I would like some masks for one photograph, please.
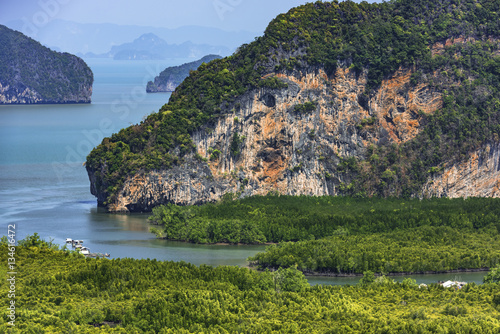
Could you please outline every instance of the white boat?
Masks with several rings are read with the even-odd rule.
[[[80,253],[84,255],[88,255],[90,254],[90,250],[86,247],[81,247],[80,252]]]
[[[455,287],[460,289],[461,288],[466,285],[467,285],[467,282],[464,282],[454,281],[449,280],[441,284],[442,286],[446,288]]]
[[[77,244],[75,247],[75,248],[80,249],[82,248],[82,245],[81,244]]]
[[[83,242],[83,240],[72,240],[72,244],[73,246],[77,245],[81,245]]]
[[[66,243],[72,243],[73,241],[74,240],[70,238],[66,238]]]

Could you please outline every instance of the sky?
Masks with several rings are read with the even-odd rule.
[[[51,20],[60,19],[82,23],[111,23],[123,25],[134,25],[170,28],[193,25],[218,28],[229,31],[242,31],[263,32],[268,23],[278,14],[286,12],[291,8],[312,1],[300,0],[118,0],[0,0],[0,24],[6,24],[10,21],[22,19],[24,22],[42,26]]]

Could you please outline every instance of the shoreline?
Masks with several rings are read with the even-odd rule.
[[[155,237],[155,239],[162,240],[178,242],[189,244],[197,245],[218,246],[265,246],[276,245],[279,244],[274,242],[258,243],[231,243],[227,242],[207,243],[198,243],[192,242],[188,240],[183,240],[169,239],[166,237],[160,237],[162,238]]]
[[[395,276],[424,275],[428,275],[445,274],[454,273],[477,272],[487,272],[491,269],[487,267],[481,268],[459,269],[436,271],[431,271],[409,272],[397,272],[384,274],[380,273],[374,273],[375,276],[384,276],[388,277]],[[363,273],[342,273],[324,272],[302,271],[303,275],[307,277],[363,277]],[[260,271],[264,271],[250,264],[246,266],[244,266],[250,269]],[[277,268],[267,268],[273,271]]]
[[[0,102],[0,106],[21,106],[40,105],[88,105],[92,104],[92,101],[82,102],[72,101],[62,102],[64,101],[59,102],[53,101],[39,101],[41,102],[25,103],[19,103],[15,102],[11,103]]]
[[[395,276],[421,275],[427,275],[444,274],[453,273],[476,272],[486,272],[490,270],[490,268],[483,268],[461,269],[457,269],[438,271],[431,271],[409,272],[399,272],[383,274],[379,273],[374,273],[375,276],[384,276],[388,277]],[[361,273],[341,273],[323,272],[325,273],[319,272],[310,272],[305,271],[303,275],[310,277],[318,276],[329,277],[361,277],[364,275]]]
[[[264,243],[256,243],[252,244],[248,243],[228,243],[220,242],[218,243],[205,243],[202,245],[211,245],[230,246],[267,246],[277,244],[279,243],[268,242]]]

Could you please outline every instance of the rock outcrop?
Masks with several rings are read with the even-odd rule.
[[[489,143],[471,154],[468,160],[448,166],[444,170],[429,178],[428,182],[423,186],[423,195],[429,197],[445,197],[456,198],[460,197],[464,198],[471,197],[500,197],[500,143]]]
[[[0,104],[28,104],[51,103],[91,103],[93,73],[83,60],[71,54],[55,52],[43,46],[39,43],[17,32],[0,25]]]
[[[350,157],[361,158],[370,144],[381,142],[404,142],[414,137],[419,131],[419,113],[432,113],[442,105],[440,92],[422,84],[408,90],[411,70],[400,70],[391,78],[384,81],[375,95],[366,101],[361,100],[367,79],[365,73],[359,76],[345,67],[339,67],[335,76],[330,80],[321,68],[301,76],[278,75],[279,79],[288,84],[286,89],[273,89],[265,88],[248,92],[234,103],[239,107],[219,118],[214,129],[195,132],[192,137],[196,146],[197,158],[193,154],[184,159],[184,163],[169,170],[140,173],[126,179],[116,201],[108,205],[109,211],[148,211],[156,205],[172,202],[183,205],[189,205],[219,200],[225,193],[239,193],[243,196],[262,195],[272,191],[293,195],[337,195],[339,186],[351,180],[336,168],[342,159]],[[105,200],[96,187],[93,172],[89,171],[92,192],[102,204]],[[315,104],[314,110],[307,112],[296,111],[296,107],[308,102]]]

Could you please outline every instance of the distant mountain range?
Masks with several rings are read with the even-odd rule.
[[[110,52],[101,55],[87,54],[84,57],[108,57],[117,60],[158,60],[170,58],[198,58],[209,53],[226,54],[230,54],[230,49],[224,46],[213,46],[206,44],[195,44],[191,42],[185,42],[181,44],[168,44],[166,41],[152,33],[144,34],[132,42],[112,47]]]
[[[107,24],[84,24],[63,20],[55,19],[40,28],[26,23],[21,20],[16,20],[5,23],[9,28],[17,30],[47,46],[54,50],[61,50],[81,56],[93,56],[107,53],[115,46],[130,42],[135,37],[152,33],[172,45],[188,43],[215,46],[219,45],[228,49],[225,53],[210,51],[200,54],[198,58],[209,53],[217,53],[223,56],[229,55],[241,44],[253,41],[255,37],[261,34],[260,32],[238,31],[237,32],[198,26],[186,26],[174,29],[142,26]]]

